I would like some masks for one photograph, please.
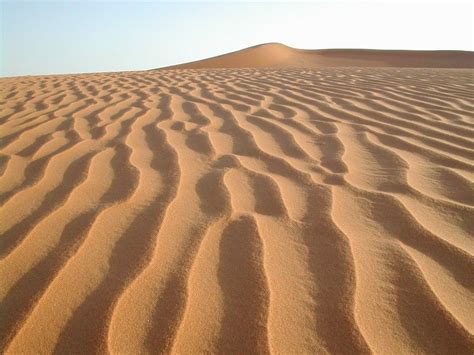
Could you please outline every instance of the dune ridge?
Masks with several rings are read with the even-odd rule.
[[[266,43],[213,57],[181,64],[168,66],[160,69],[204,69],[227,68],[313,68],[336,67],[400,67],[423,68],[474,68],[474,52],[453,50],[384,50],[362,49],[296,49],[280,43]]]
[[[0,79],[0,318],[0,351],[7,353],[325,353],[389,353],[472,354],[474,346],[474,83],[471,69],[352,68],[181,69],[120,73],[11,78]]]

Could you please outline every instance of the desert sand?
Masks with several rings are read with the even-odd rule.
[[[473,55],[467,52],[409,52],[358,51],[302,52],[278,45],[268,45],[211,59],[169,69],[135,72],[2,78],[0,89],[0,351],[8,354],[89,353],[133,354],[144,353],[407,354],[470,354],[474,353],[474,71]]]
[[[430,51],[400,50],[341,49],[308,50],[294,48],[278,43],[267,43],[203,60],[170,66],[164,69],[198,69],[221,68],[308,68],[335,67],[383,67],[438,68],[469,68],[474,69],[474,52],[446,50]]]

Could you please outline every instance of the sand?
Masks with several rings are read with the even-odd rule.
[[[408,50],[381,50],[359,49],[335,49],[309,50],[293,48],[280,43],[268,43],[247,48],[234,52],[198,61],[170,66],[164,69],[198,69],[221,68],[310,68],[333,67],[383,67],[438,68],[474,68],[474,52],[447,50],[430,51]]]
[[[135,354],[158,353],[392,354],[412,353],[472,354],[474,350],[474,85],[473,70],[428,68],[257,68],[183,69],[101,74],[0,78],[0,351],[10,354],[85,353]]]

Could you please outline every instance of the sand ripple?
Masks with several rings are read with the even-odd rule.
[[[0,96],[0,350],[7,353],[204,353],[474,353],[474,82],[471,70],[371,68],[330,68],[322,69],[253,69],[177,70],[1,79]]]

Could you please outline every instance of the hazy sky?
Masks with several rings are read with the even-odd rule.
[[[0,76],[148,69],[200,59],[267,42],[281,42],[294,47],[315,49],[320,48],[436,49],[474,50],[474,5],[469,1],[458,3],[451,1],[441,3],[404,1],[393,2],[310,2],[302,3],[262,2],[195,2],[91,1],[48,1],[0,0]]]

